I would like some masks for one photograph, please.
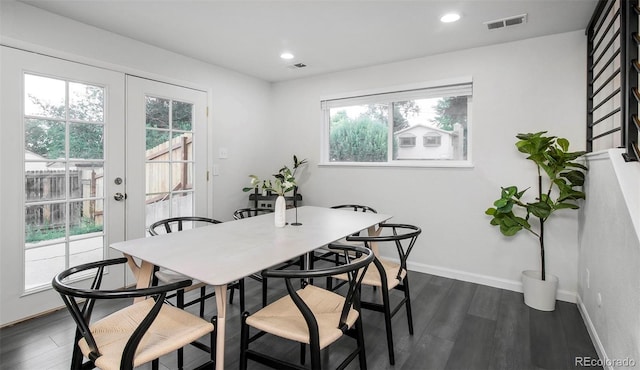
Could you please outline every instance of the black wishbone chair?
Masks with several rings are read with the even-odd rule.
[[[322,369],[321,350],[332,344],[345,334],[355,339],[357,346],[337,368],[342,369],[358,356],[361,369],[366,369],[366,358],[360,308],[360,285],[369,265],[374,257],[372,251],[362,246],[331,247],[333,252],[344,251],[344,264],[313,270],[263,270],[263,275],[271,279],[278,278],[284,279],[288,294],[251,315],[245,311],[242,317],[240,370],[246,370],[249,359],[277,369],[306,369],[303,366],[276,358],[268,354],[249,349],[249,344],[268,334],[301,343],[301,364],[305,362],[306,345],[310,346],[311,369],[317,370]],[[302,279],[319,278],[343,273],[348,282],[346,292],[344,296],[310,284],[298,290],[293,286]],[[250,337],[250,326],[260,331]],[[356,253],[362,257],[353,260],[349,253]]]
[[[347,236],[348,241],[365,243],[366,247],[374,250],[375,257],[371,267],[367,270],[362,282],[362,286],[372,286],[381,290],[383,304],[378,303],[362,301],[361,305],[363,309],[370,309],[384,314],[388,348],[389,360],[392,366],[395,362],[391,319],[404,304],[406,310],[409,332],[413,336],[413,326],[407,266],[407,259],[421,231],[420,227],[404,224],[383,223],[379,225],[381,235],[375,236]],[[395,246],[398,262],[383,258],[378,255],[376,249],[383,248],[391,245]],[[391,289],[401,290],[404,294],[403,299],[392,308],[389,293]],[[338,275],[333,278],[347,280],[346,276]]]
[[[60,295],[76,324],[71,369],[81,369],[98,368],[106,370],[127,370],[152,362],[152,369],[158,369],[159,358],[190,344],[210,353],[210,359],[201,368],[213,367],[215,360],[216,316],[210,322],[188,312],[165,303],[167,293],[191,286],[191,281],[187,280],[165,285],[141,289],[133,288],[129,289],[105,290],[100,288],[104,271],[110,266],[127,263],[126,257],[89,263],[70,268],[56,275],[52,282],[53,287]],[[92,322],[93,309],[96,302],[102,300],[141,298],[146,298],[100,319]],[[91,273],[95,274],[90,287],[76,275],[86,278]],[[207,345],[196,341],[208,333],[211,342]],[[89,361],[84,362],[85,356]]]
[[[326,261],[338,264],[339,254],[334,253],[327,247],[332,246],[341,246],[345,245],[354,246],[361,246],[365,245],[361,242],[347,241],[346,237],[332,243],[328,246],[323,247],[318,249],[311,254],[310,262],[312,267],[313,267],[314,262],[319,260]],[[365,205],[353,204],[343,204],[334,206],[329,208],[335,209],[350,210],[356,212],[364,212],[377,213],[377,211],[371,207]],[[333,287],[333,280],[331,277],[327,277],[326,282],[328,290],[333,290],[339,288],[340,285]],[[356,235],[360,235],[360,232],[353,234]]]
[[[271,208],[241,208],[234,211],[233,218],[236,220],[257,216],[265,214],[269,214],[275,211]],[[262,305],[263,307],[267,305],[267,298],[268,284],[267,279],[258,273],[248,276],[252,279],[261,283],[262,285]],[[293,266],[298,266],[301,270],[304,265],[304,256],[284,262],[271,268],[284,269]]]
[[[203,225],[218,224],[222,221],[204,217],[192,216],[181,216],[164,219],[155,222],[149,226],[149,232],[151,236],[181,231],[185,229],[197,227]],[[216,296],[214,291],[207,293],[207,285],[202,282],[196,281],[193,285],[183,290],[178,290],[176,294],[176,306],[180,308],[185,308],[195,304],[199,304],[199,315],[204,318],[205,301],[210,298]],[[181,274],[168,270],[160,269],[156,265],[153,278],[153,285],[157,285],[158,281],[166,284],[190,278]],[[244,288],[244,280],[229,284],[228,289],[230,292],[229,303],[233,304],[234,291],[238,288],[240,297],[240,312],[245,311]],[[199,288],[200,292],[198,297],[186,302],[185,301],[185,293]],[[167,298],[174,298],[172,295]]]

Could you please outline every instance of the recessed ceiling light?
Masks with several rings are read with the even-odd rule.
[[[440,18],[441,22],[445,23],[449,23],[457,21],[462,17],[459,14],[455,13],[449,13],[444,15]]]
[[[294,55],[288,52],[285,52],[280,55],[280,58],[287,60],[293,59],[294,57]]]

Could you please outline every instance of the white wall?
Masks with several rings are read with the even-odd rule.
[[[483,213],[499,196],[500,186],[515,185],[521,188],[535,185],[536,177],[533,166],[514,147],[516,133],[548,130],[554,135],[568,138],[575,150],[585,149],[585,64],[586,42],[583,31],[568,33],[446,54],[274,84],[274,128],[283,134],[281,144],[275,148],[281,157],[292,153],[311,159],[301,189],[306,204],[329,206],[342,203],[359,203],[371,206],[382,212],[394,215],[393,221],[416,224],[424,230],[410,258],[411,268],[515,290],[520,290],[520,272],[525,269],[537,269],[539,265],[537,239],[524,234],[511,238],[503,237],[497,229],[489,225],[489,217]],[[345,92],[468,76],[473,76],[472,138],[474,168],[386,168],[318,167],[320,148],[320,97]],[[574,301],[577,287],[577,213],[568,211],[554,216],[546,229],[548,271],[560,277],[560,299]]]
[[[246,202],[246,194],[239,191],[247,182],[249,172],[262,177],[289,163],[292,153],[311,161],[300,177],[305,204],[330,205],[348,202],[368,204],[383,212],[393,214],[395,221],[417,224],[425,230],[412,256],[411,268],[518,290],[520,270],[538,267],[537,242],[527,234],[507,239],[488,223],[484,210],[498,197],[500,185],[531,186],[535,180],[531,165],[513,147],[515,133],[549,129],[554,135],[568,137],[576,150],[584,147],[585,41],[583,32],[575,32],[360,69],[271,85],[265,82],[172,53],[14,2],[1,2],[1,26],[2,43],[48,51],[55,55],[102,65],[172,82],[183,82],[209,90],[212,96],[210,117],[212,133],[210,158],[219,166],[220,176],[213,178],[213,216],[225,220],[230,218],[231,211]],[[438,80],[473,75],[472,144],[474,167],[466,169],[442,168],[353,168],[318,167],[320,128],[319,97],[331,94],[417,82]],[[575,214],[567,213],[548,224],[548,270],[560,276],[561,298],[571,300],[577,288],[577,222]],[[217,159],[219,147],[228,148],[229,159]]]
[[[637,312],[640,301],[640,242],[637,223],[640,218],[640,204],[638,200],[638,185],[640,181],[640,166],[636,163],[624,163],[621,154],[624,150],[609,150],[587,156],[590,171],[585,188],[589,195],[581,212],[578,289],[580,300],[580,307],[601,359],[611,359],[622,360],[628,358],[635,360],[636,366],[640,366],[640,317]]]
[[[268,150],[273,132],[270,128],[270,103],[271,85],[264,81],[176,54],[111,33],[20,3],[1,1],[0,6],[0,36],[3,44],[30,49],[53,55],[138,75],[206,90],[209,94],[209,122],[212,164],[219,165],[220,176],[213,177],[213,217],[223,220],[230,220],[234,209],[247,205],[247,195],[240,190],[248,183],[248,168],[256,168],[255,173],[261,168],[268,168],[265,175],[282,164],[276,159],[263,155]],[[218,159],[218,151],[220,147],[228,148],[228,159]]]

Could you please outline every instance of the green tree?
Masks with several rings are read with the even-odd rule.
[[[436,117],[430,121],[434,123],[441,129],[449,131],[453,131],[453,125],[456,123],[460,123],[466,131],[467,123],[467,96],[458,96],[454,97],[445,97],[440,99],[435,106]]]
[[[359,162],[377,162],[386,161],[387,153],[387,130],[386,121],[381,121],[376,119],[365,113],[361,115],[356,119],[350,119],[345,112],[339,112],[332,117],[332,122],[330,134],[330,161]]]
[[[416,115],[420,113],[420,107],[413,101],[400,101],[392,103],[393,117],[393,132],[396,132],[409,126],[408,120],[407,118],[411,115]],[[386,122],[388,116],[389,104],[370,104],[367,108],[367,114],[377,120]]]

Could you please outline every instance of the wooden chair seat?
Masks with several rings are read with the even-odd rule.
[[[160,311],[141,341],[134,358],[134,367],[147,363],[163,355],[177,350],[213,331],[215,327],[212,323],[178,308],[164,304]],[[121,368],[121,356],[130,337],[150,311],[155,302],[150,298],[127,307],[93,323],[90,328],[101,354],[95,361],[96,367],[105,370],[117,370]],[[77,342],[84,356],[89,357],[91,350],[84,338]]]
[[[332,247],[332,253],[344,252],[338,260],[340,264],[326,268],[303,270],[289,270],[271,269],[262,272],[264,277],[283,279],[288,294],[251,315],[247,312],[243,313],[241,321],[241,339],[240,370],[247,370],[248,359],[276,369],[303,369],[304,367],[275,357],[268,351],[260,351],[248,348],[250,344],[268,334],[301,344],[300,365],[305,363],[306,346],[309,346],[312,370],[319,370],[327,368],[322,365],[321,351],[330,345],[340,346],[342,342],[337,340],[344,336],[355,339],[356,345],[337,368],[345,369],[353,359],[358,358],[361,370],[366,370],[366,359],[362,319],[360,313],[360,285],[365,272],[374,258],[373,251],[364,247]],[[314,278],[323,278],[344,273],[347,279],[342,295],[307,283]],[[356,260],[350,258],[348,252],[353,252],[362,257]],[[303,289],[296,289],[293,285],[302,282]],[[254,336],[249,335],[251,330],[258,331]]]
[[[287,339],[306,344],[310,344],[309,330],[304,318],[290,296],[285,296],[248,317],[246,323],[255,328]],[[341,337],[344,333],[336,325],[340,318],[345,300],[343,296],[312,285],[308,285],[303,289],[299,289],[297,293],[312,311],[318,323],[320,348],[323,349]],[[351,308],[347,316],[345,323],[349,328],[353,327],[359,315],[357,311]]]
[[[185,276],[170,270],[160,270],[155,273],[157,280],[165,284],[169,284],[181,281],[185,279]],[[186,292],[201,288],[202,286],[206,286],[206,284],[197,280],[193,280],[193,284],[183,290]]]
[[[51,285],[60,295],[76,325],[76,330],[70,369],[77,370],[98,368],[108,370],[132,370],[151,361],[151,368],[155,370],[159,369],[159,358],[174,351],[182,351],[184,346],[190,344],[208,353],[210,358],[199,368],[211,368],[215,363],[215,339],[217,335],[217,319],[214,315],[209,322],[196,315],[166,303],[167,296],[190,286],[193,281],[187,280],[145,288],[131,288],[101,289],[104,272],[113,265],[126,265],[128,258],[117,258],[87,263],[66,269],[55,276]],[[103,318],[91,319],[97,301],[134,299],[130,305],[111,313]],[[209,345],[200,341],[205,335],[209,337]],[[89,286],[86,280],[90,274],[94,274]]]

